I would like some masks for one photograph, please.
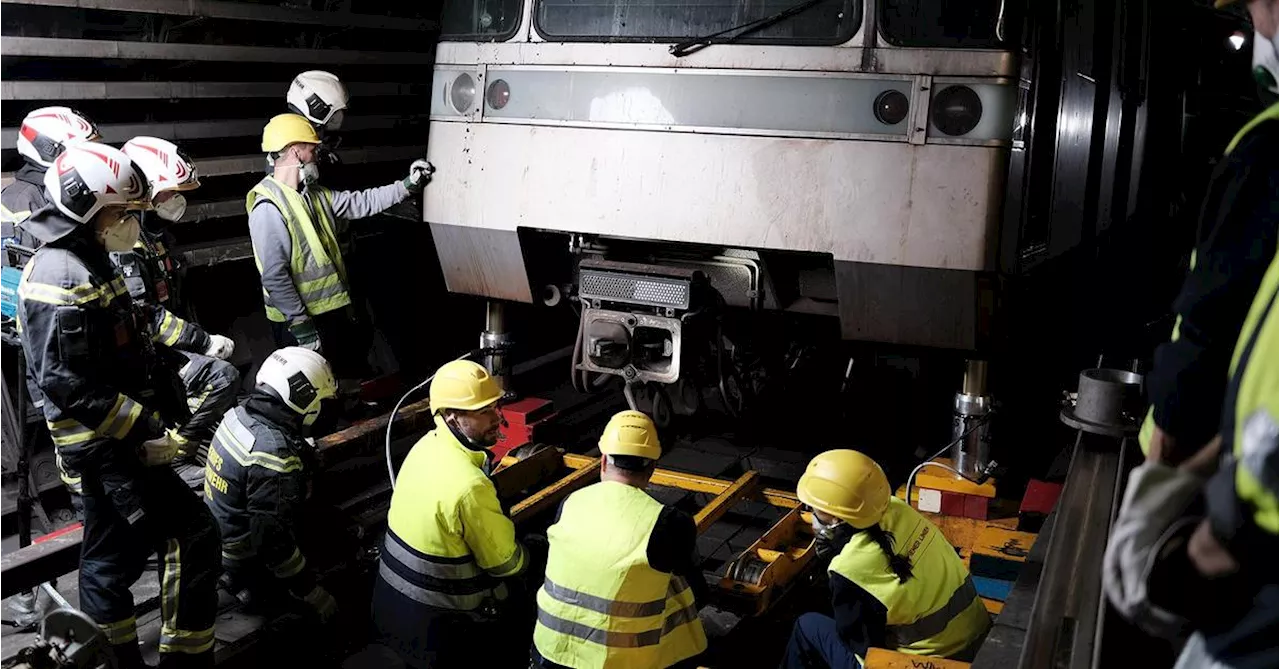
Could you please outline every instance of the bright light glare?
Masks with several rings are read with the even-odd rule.
[[[1236,32],[1228,38],[1228,43],[1232,50],[1239,51],[1243,46],[1247,38],[1241,32]]]

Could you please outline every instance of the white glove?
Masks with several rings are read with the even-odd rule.
[[[214,334],[210,334],[210,344],[208,348],[205,352],[205,355],[222,360],[228,360],[234,352],[235,348],[235,341],[223,335]]]
[[[429,162],[423,159],[418,159],[411,164],[409,174],[403,182],[407,190],[411,192],[419,192],[430,182],[431,177],[435,170],[434,166]]]
[[[146,466],[168,465],[176,457],[182,440],[169,428],[162,436],[143,442],[141,456]]]

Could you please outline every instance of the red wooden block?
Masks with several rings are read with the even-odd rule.
[[[962,517],[964,515],[965,495],[943,491],[941,493],[941,505],[940,514],[948,516]]]
[[[1029,483],[1019,509],[1020,514],[1030,513],[1049,514],[1053,509],[1062,490],[1062,484],[1044,482],[1032,479]]]
[[[988,499],[983,497],[973,496],[965,496],[963,516],[969,518],[981,520],[986,520],[988,515]]]
[[[505,405],[502,409],[503,417],[512,425],[531,425],[550,414],[553,410],[553,403],[549,400],[533,397],[529,397]]]

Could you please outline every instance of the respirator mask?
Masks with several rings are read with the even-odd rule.
[[[187,206],[186,198],[181,194],[174,194],[166,200],[154,205],[154,210],[159,218],[171,222],[176,222],[180,220],[184,214]]]
[[[140,233],[140,222],[138,216],[132,212],[125,212],[114,223],[101,229],[98,233],[98,239],[107,251],[118,253],[130,251],[138,241]]]

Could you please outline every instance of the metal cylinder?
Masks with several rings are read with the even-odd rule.
[[[1113,430],[1128,431],[1135,429],[1142,410],[1142,376],[1129,371],[1101,368],[1094,368],[1081,371],[1076,405],[1067,416],[1080,424],[1075,427],[1106,434]]]
[[[982,476],[990,460],[989,423],[986,418],[991,409],[991,398],[986,394],[987,362],[980,360],[968,360],[961,391],[955,394],[952,436],[953,441],[950,452],[953,465],[964,476],[974,478]]]
[[[509,335],[505,330],[505,321],[504,306],[501,302],[494,300],[489,300],[486,306],[486,330],[480,335],[480,348],[493,350],[484,357],[484,364],[501,388],[505,391],[510,392],[510,374],[508,357],[504,351],[510,347],[511,343]]]

